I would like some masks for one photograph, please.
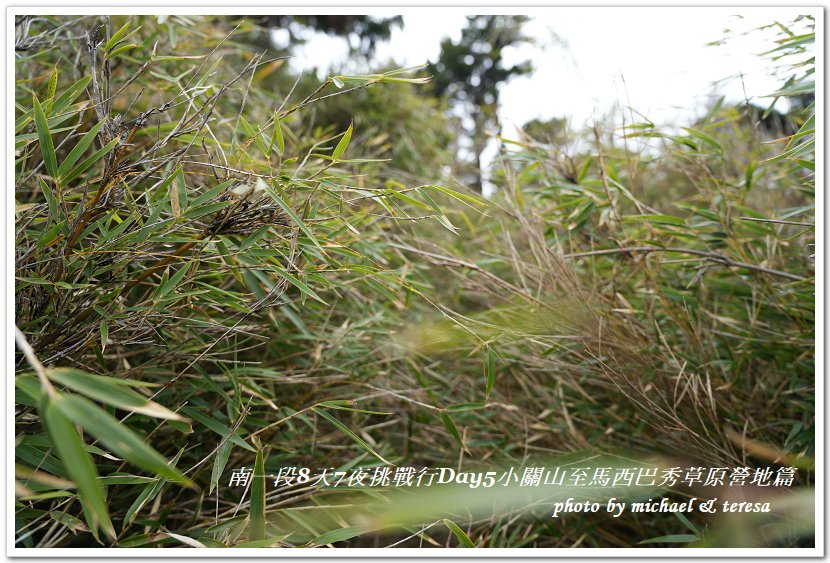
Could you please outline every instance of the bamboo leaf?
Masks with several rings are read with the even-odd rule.
[[[641,545],[657,543],[689,543],[698,541],[698,537],[691,534],[671,534],[645,540],[638,542],[638,545]]]
[[[120,141],[120,137],[116,137],[101,149],[82,162],[61,178],[62,183],[65,185],[72,181],[112,150]]]
[[[283,200],[272,186],[266,186],[266,191],[279,206],[285,211],[298,227],[318,248],[322,252],[324,252],[322,247],[315,237],[305,224],[290,206]]]
[[[257,453],[254,466],[251,487],[249,540],[253,541],[260,540],[265,538],[265,473],[262,447],[257,447]]]
[[[109,331],[108,328],[108,323],[106,318],[102,318],[101,323],[100,329],[101,337],[101,351],[102,355],[105,350],[108,338]]]
[[[77,395],[63,395],[57,405],[63,415],[82,427],[86,432],[107,446],[112,452],[135,465],[162,477],[190,486],[195,485],[178,470],[169,465],[166,459],[123,423],[87,399]]]
[[[74,83],[61,94],[51,107],[51,115],[55,115],[60,113],[76,100],[79,95],[83,92],[91,80],[91,76],[85,76]]]
[[[443,425],[456,441],[463,449],[464,446],[463,441],[460,433],[451,417],[445,412],[441,412],[440,415]]]
[[[177,420],[185,420],[183,417],[161,405],[126,387],[125,383],[121,380],[99,375],[95,375],[73,368],[52,368],[47,370],[47,374],[50,379],[75,391],[101,402],[121,409],[135,412],[158,418]]]
[[[80,499],[89,527],[97,537],[97,531],[101,529],[114,540],[116,535],[110,519],[99,476],[90,456],[85,449],[81,437],[70,420],[62,411],[61,404],[66,397],[58,393],[51,397],[45,397],[42,409],[43,420],[53,445],[69,476],[77,485]]]
[[[372,448],[372,447],[356,434],[337,419],[322,409],[315,407],[312,410],[330,422],[364,449],[376,457],[385,464],[391,463],[385,459]]]
[[[191,547],[198,548],[207,548],[207,546],[201,542],[188,536],[173,533],[173,532],[168,531],[164,533],[172,538],[177,540],[182,543]]]
[[[487,355],[485,367],[486,395],[488,399],[494,385],[496,377],[496,368],[495,370],[496,357],[495,353],[489,346],[487,349]]]
[[[158,302],[164,298],[169,293],[174,290],[190,270],[191,264],[190,263],[184,265],[164,283],[159,285],[159,287],[153,299]]]
[[[376,527],[363,525],[361,526],[354,526],[333,530],[320,535],[311,541],[311,544],[316,545],[325,545],[334,543],[340,541],[344,541],[370,532],[375,531]]]
[[[167,482],[166,478],[161,478],[155,480],[147,485],[138,496],[125,513],[123,529],[126,529],[133,521],[137,514],[144,506],[155,498]],[[185,449],[181,449],[169,464],[175,467]]]
[[[212,470],[208,494],[212,494],[219,482],[226,466],[232,449],[232,443],[227,441],[220,446],[216,454]]]
[[[270,154],[269,147],[265,145],[265,143],[262,137],[260,132],[257,132],[254,128],[245,118],[240,116],[240,121],[247,134],[254,139],[255,142],[265,158],[268,158]]]
[[[36,96],[33,96],[33,103],[36,128],[38,133],[39,143],[45,166],[48,173],[52,178],[57,180],[58,176],[58,168],[54,145],[43,109]]]
[[[282,156],[284,153],[284,141],[279,115],[275,110],[274,115],[274,130],[269,147],[268,154],[270,154],[273,149],[275,142],[278,153]]]
[[[55,66],[50,78],[47,88],[47,100],[46,104],[45,113],[49,113],[54,102],[54,96],[55,96],[58,78],[58,68],[59,67]]]
[[[138,47],[138,44],[128,44],[120,47],[111,52],[106,55],[106,59],[113,59],[119,55],[127,51]]]
[[[58,169],[58,175],[63,176],[77,161],[86,151],[96,138],[100,131],[106,123],[106,121],[101,121],[87,132],[84,136],[75,146],[63,161]]]
[[[181,410],[183,413],[200,422],[208,428],[225,438],[230,434],[229,440],[235,444],[252,452],[256,452],[255,448],[246,442],[235,432],[231,433],[231,429],[220,422],[207,416],[196,410],[190,407],[183,407]]]
[[[271,265],[271,269],[276,272],[290,283],[299,289],[303,293],[325,305],[329,304],[325,301],[305,283],[295,276],[289,273],[281,267],[275,265]]]
[[[118,42],[124,34],[125,34],[131,23],[132,22],[128,21],[114,34],[112,36],[109,41],[105,44],[104,49],[105,52],[109,53]]]
[[[350,125],[346,132],[336,146],[332,154],[332,158],[335,160],[339,160],[346,150],[350,142],[351,137],[353,129],[353,125]]]
[[[443,522],[447,527],[460,541],[462,546],[466,548],[475,548],[475,545],[463,530],[456,524],[452,521],[448,519],[443,519]]]

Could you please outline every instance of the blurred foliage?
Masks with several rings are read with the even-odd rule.
[[[296,34],[297,28],[307,28],[346,39],[352,52],[367,57],[373,54],[378,41],[387,40],[391,37],[392,29],[396,27],[403,28],[403,20],[402,16],[382,18],[365,15],[336,15],[314,14],[302,15],[273,14],[260,16],[251,16],[251,19],[264,28],[271,29],[283,29],[289,31],[289,44],[293,46],[304,40]]]

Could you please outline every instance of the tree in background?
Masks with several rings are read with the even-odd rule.
[[[296,25],[308,28],[331,35],[343,37],[347,40],[352,52],[370,58],[378,41],[386,40],[390,38],[393,27],[403,27],[403,19],[401,15],[388,18],[378,18],[367,15],[325,15],[321,14],[303,15],[273,14],[274,15],[256,16],[252,18],[260,25],[267,28],[288,30],[290,37],[289,45],[294,46],[303,40],[296,36]]]
[[[455,42],[448,38],[442,41],[440,54],[437,62],[429,64],[429,70],[433,75],[434,95],[447,97],[456,110],[469,117],[469,122],[465,128],[471,145],[473,186],[481,192],[481,156],[487,141],[485,131],[501,129],[498,118],[499,85],[513,77],[530,73],[532,69],[529,60],[510,66],[505,66],[503,52],[505,48],[520,45],[531,40],[521,33],[522,25],[529,19],[523,16],[489,15],[470,16],[459,41]]]

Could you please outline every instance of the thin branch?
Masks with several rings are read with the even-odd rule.
[[[51,383],[46,373],[46,369],[36,356],[34,350],[28,342],[25,336],[16,325],[15,328],[15,338],[17,345],[37,374],[43,388],[49,397],[54,397],[57,393],[54,387]]]
[[[815,227],[815,223],[798,222],[781,220],[766,219],[745,217],[740,217],[741,220],[760,222],[767,223],[782,224],[800,226]]]
[[[703,257],[710,261],[732,267],[743,268],[796,281],[806,281],[808,278],[760,266],[737,261],[717,253],[688,249],[672,247],[660,248],[662,247],[645,246],[647,247],[637,247],[606,249],[579,253],[566,254],[564,258],[579,258],[593,256],[639,252],[676,252],[699,256]]]

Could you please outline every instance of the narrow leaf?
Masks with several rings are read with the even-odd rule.
[[[67,184],[76,178],[112,150],[120,141],[120,137],[116,137],[101,149],[82,162],[61,178],[63,185]]]
[[[220,422],[213,419],[190,407],[184,407],[180,410],[185,414],[200,422],[208,428],[225,438],[230,434],[229,440],[235,444],[252,452],[256,452],[255,448],[246,442],[235,432],[231,433],[231,429]]]
[[[121,38],[126,32],[132,22],[128,21],[116,32],[104,46],[104,51],[108,53],[118,42]]]
[[[325,545],[334,543],[340,541],[344,541],[370,532],[375,531],[375,527],[371,526],[359,525],[334,530],[325,533],[317,537],[311,541],[311,544],[316,545]]]
[[[297,225],[300,230],[319,248],[321,252],[324,252],[323,248],[312,233],[305,224],[290,206],[280,197],[275,189],[271,186],[266,186],[266,191],[274,200],[290,217]]]
[[[284,153],[284,141],[279,115],[275,110],[274,117],[274,132],[271,141],[269,149],[269,155],[275,143],[277,148],[278,153],[282,156]]]
[[[86,432],[104,444],[115,454],[139,467],[162,477],[191,486],[195,485],[178,470],[169,465],[167,460],[127,426],[89,400],[77,395],[63,395],[57,405],[63,415],[82,427]]]
[[[271,269],[277,272],[282,277],[296,287],[303,293],[325,305],[329,304],[324,300],[306,284],[294,276],[278,266],[274,265],[271,265]]]
[[[114,540],[116,536],[109,515],[103,491],[96,468],[86,450],[79,434],[70,420],[58,406],[65,397],[58,395],[53,397],[46,397],[42,409],[43,420],[54,447],[68,474],[78,487],[79,495],[90,529],[96,532],[99,528]]]
[[[475,548],[475,545],[463,530],[456,524],[452,521],[448,519],[443,519],[443,522],[447,527],[460,541],[462,546],[466,548]]]
[[[46,371],[49,379],[98,401],[121,409],[135,412],[158,418],[178,420],[185,420],[181,416],[161,405],[126,387],[123,381],[100,375],[95,375],[73,368],[51,368]]]
[[[339,142],[336,146],[332,154],[332,158],[337,161],[343,155],[347,148],[349,144],[352,134],[353,127],[351,124]]]
[[[61,163],[58,169],[58,175],[61,176],[71,169],[71,168],[86,151],[96,138],[100,131],[106,123],[106,121],[101,121],[87,132],[84,136]]]
[[[332,415],[319,408],[313,408],[314,412],[326,419],[348,436],[360,446],[386,464],[390,463],[379,454],[367,443],[361,438]]]
[[[100,330],[101,334],[101,353],[103,354],[105,350],[108,338],[109,331],[108,328],[108,323],[106,318],[102,318]]]
[[[496,356],[494,351],[488,347],[485,368],[486,394],[488,399],[494,385],[496,376],[495,370]]]
[[[251,487],[249,541],[260,540],[265,538],[265,473],[262,447],[258,447],[253,472]]]
[[[445,412],[441,412],[440,415],[444,426],[462,448],[464,447],[463,441],[460,433],[451,417]]]
[[[638,545],[641,545],[657,543],[688,543],[698,541],[698,537],[691,534],[670,534],[672,535],[667,535],[649,539],[638,542]]]
[[[54,179],[58,179],[58,169],[54,145],[51,136],[43,109],[36,96],[33,96],[35,122],[39,140],[40,147],[46,169],[49,175]]]

